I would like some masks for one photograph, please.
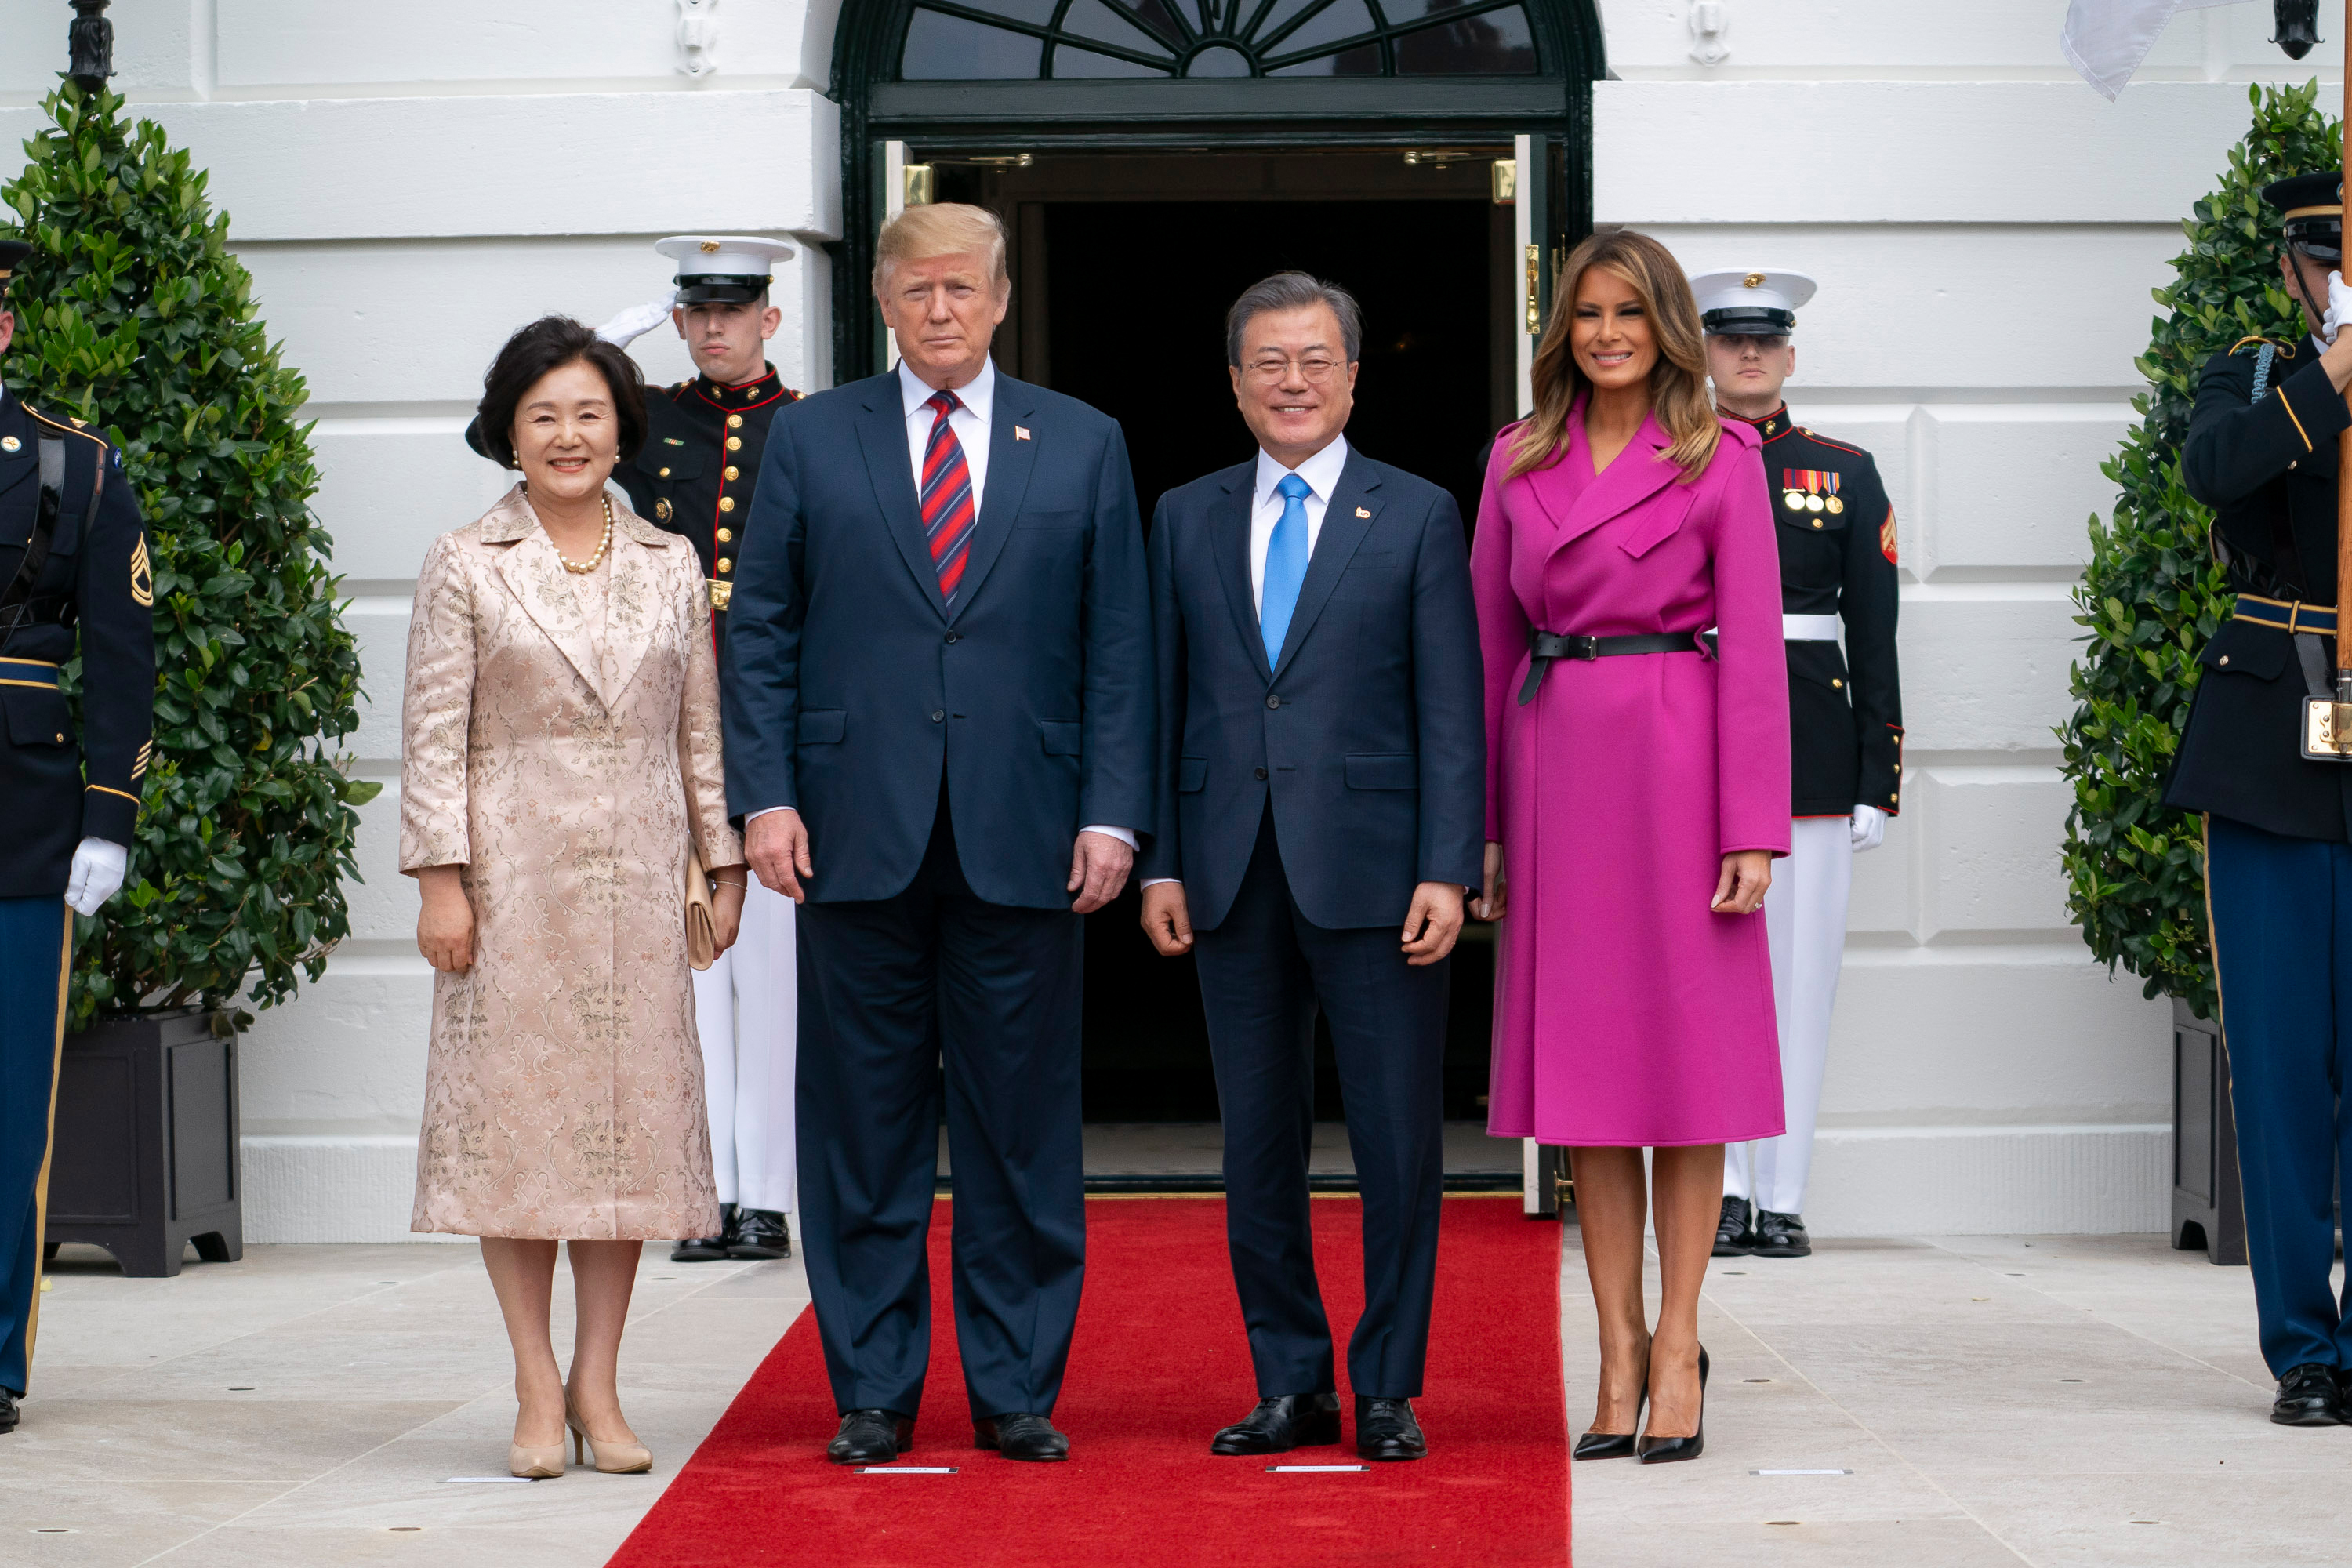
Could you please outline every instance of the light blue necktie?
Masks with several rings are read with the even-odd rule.
[[[1261,631],[1270,668],[1278,661],[1307,567],[1309,549],[1304,498],[1312,492],[1308,484],[1295,473],[1286,475],[1275,488],[1285,498],[1284,511],[1271,533],[1264,571],[1261,595]]]

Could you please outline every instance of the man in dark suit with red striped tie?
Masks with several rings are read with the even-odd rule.
[[[841,1427],[827,1452],[839,1464],[888,1462],[910,1447],[931,1331],[926,1260],[942,1095],[955,1178],[953,1256],[957,1337],[978,1446],[1019,1459],[1064,1459],[1069,1443],[1051,1424],[1078,1302],[1085,1251],[1079,1085],[1082,918],[1118,895],[1153,812],[1154,680],[1142,534],[1124,439],[1116,423],[1086,405],[998,374],[988,347],[1010,300],[1003,226],[985,209],[950,204],[908,209],[882,227],[873,287],[902,355],[895,370],[783,407],[772,425],[735,580],[723,671],[729,797],[761,879],[800,902],[798,1116],[803,1255]]]

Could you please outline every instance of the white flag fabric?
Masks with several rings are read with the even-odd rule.
[[[2176,12],[2235,3],[2239,0],[2070,0],[2061,40],[2062,52],[2085,80],[2112,101],[2116,98],[2144,60],[2156,39]]]

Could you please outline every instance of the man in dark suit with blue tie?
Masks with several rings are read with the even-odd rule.
[[[1352,408],[1361,332],[1357,302],[1343,290],[1297,272],[1255,284],[1228,313],[1227,354],[1239,408],[1260,445],[1255,458],[1171,491],[1160,501],[1149,546],[1160,688],[1157,828],[1142,858],[1144,927],[1162,954],[1196,953],[1223,1122],[1229,1246],[1261,1398],[1247,1418],[1215,1434],[1214,1453],[1265,1454],[1340,1440],[1332,1339],[1315,1277],[1308,1212],[1314,1024],[1318,1009],[1329,1022],[1363,1205],[1366,1303],[1348,1354],[1358,1454],[1379,1460],[1421,1458],[1427,1446],[1409,1400],[1420,1394],[1428,1338],[1443,1178],[1441,1073],[1450,955],[1482,867],[1485,755],[1481,661],[1463,527],[1453,498],[1437,486],[1351,451],[1341,434]]]
[[[909,208],[882,227],[873,287],[902,356],[895,370],[782,407],[772,425],[734,584],[724,658],[727,788],[761,879],[799,902],[798,1129],[804,1261],[841,1427],[827,1453],[838,1464],[887,1463],[909,1447],[930,1346],[927,1253],[942,1097],[954,1173],[953,1258],[956,1331],[978,1446],[1019,1459],[1064,1459],[1068,1441],[1051,1423],[1079,1300],[1085,1251],[1079,1098],[1082,916],[1118,896],[1153,816],[1151,647],[1144,544],[1119,426],[1091,407],[997,373],[988,345],[1010,302],[1003,226],[985,209],[951,204]]]

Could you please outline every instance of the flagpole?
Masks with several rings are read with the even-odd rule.
[[[2352,703],[2352,637],[2346,635],[2347,587],[2352,587],[2352,427],[2339,435],[2337,489],[2337,521],[2336,599],[2338,606],[2335,702],[2331,729],[2336,737],[2346,733],[2347,703]],[[2339,162],[2352,171],[2352,134],[2345,134],[2345,125],[2352,125],[2352,7],[2338,25],[2343,37],[2345,67],[2340,104],[2344,123],[2339,126]],[[2339,271],[2347,266],[2339,236]],[[2343,184],[2338,185],[2338,202],[2342,200]],[[2347,389],[2347,401],[2352,401],[2352,389]]]

